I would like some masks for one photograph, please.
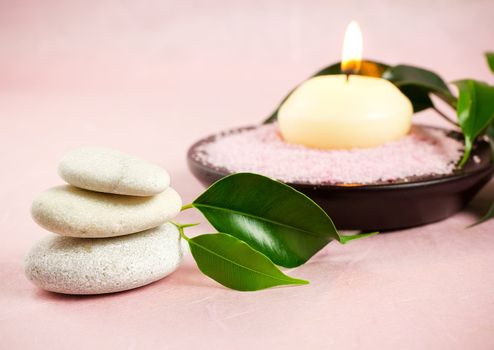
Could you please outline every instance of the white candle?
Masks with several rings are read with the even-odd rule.
[[[413,111],[412,105],[408,98],[397,88],[387,80],[371,77],[351,75],[347,81],[347,75],[331,75],[312,78],[299,86],[279,109],[278,116],[280,131],[286,142],[304,145],[310,147],[326,149],[340,149],[377,146],[386,142],[395,140],[407,134],[410,130]],[[361,53],[361,38],[359,46],[358,39],[360,34],[355,32],[356,24],[348,28],[344,47],[352,46],[360,49],[360,53],[344,48],[345,56],[342,62],[349,64],[349,70],[358,70]],[[352,36],[354,40],[348,43]]]

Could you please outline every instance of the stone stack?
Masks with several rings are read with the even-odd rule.
[[[168,222],[180,212],[182,201],[177,192],[170,187],[170,178],[167,172],[158,166],[114,150],[94,147],[83,147],[70,152],[59,163],[59,174],[69,184],[48,189],[36,198],[32,205],[32,216],[40,226],[56,234],[48,236],[33,247],[26,258],[25,267],[26,276],[35,284],[48,291],[70,294],[98,294],[122,291],[142,286],[160,279],[174,271],[180,263],[186,247],[176,227]]]

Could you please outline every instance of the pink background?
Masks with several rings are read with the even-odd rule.
[[[462,229],[487,207],[494,194],[492,184],[463,212],[437,224],[378,236],[344,246],[332,243],[306,265],[288,273],[311,280],[310,286],[276,289],[255,293],[241,293],[227,290],[200,274],[190,256],[176,273],[150,286],[124,293],[91,297],[74,297],[47,293],[32,286],[23,276],[22,259],[32,244],[47,233],[33,223],[29,213],[31,199],[43,189],[61,183],[55,172],[58,159],[70,148],[91,144],[110,146],[162,164],[172,173],[173,185],[189,203],[203,189],[188,172],[185,161],[186,148],[198,138],[221,129],[259,122],[294,84],[322,66],[338,60],[345,26],[352,19],[358,20],[364,33],[365,56],[391,63],[407,62],[432,68],[449,80],[468,77],[492,81],[481,53],[494,47],[494,3],[490,0],[291,1],[104,1],[6,0],[0,1],[0,237],[0,347],[5,349],[66,348],[147,349],[227,348],[340,349],[494,349],[494,221],[468,230]],[[182,222],[198,220],[200,216],[188,212],[179,216]],[[435,116],[427,111],[416,119],[437,122]],[[194,232],[210,231],[205,224]]]

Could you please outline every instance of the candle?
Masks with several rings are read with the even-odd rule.
[[[410,132],[413,109],[411,102],[400,90],[387,80],[373,77],[341,74],[315,77],[301,84],[280,107],[278,114],[279,128],[284,139],[289,143],[299,144],[314,148],[331,149],[340,149],[374,147],[389,141],[398,139]],[[343,48],[342,71],[350,73],[357,73],[360,66],[362,50],[362,38],[357,24],[352,21],[346,32]]]

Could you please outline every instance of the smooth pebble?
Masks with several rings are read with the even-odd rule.
[[[182,203],[181,199],[177,192],[170,187],[162,193],[151,197],[124,196],[94,192],[81,189],[72,186],[66,185],[51,188],[42,193],[34,200],[31,210],[33,218],[40,226],[54,233],[66,236],[86,238],[92,238],[111,237],[125,235],[146,230],[163,224],[177,215],[180,211]]]
[[[59,175],[68,183],[77,187],[94,191],[126,195],[141,196],[150,196],[163,192],[170,184],[170,178],[168,172],[159,166],[112,149],[97,147],[81,147],[67,153],[60,162],[58,167]]]
[[[116,238],[96,239],[84,239],[51,235],[38,242],[31,250],[25,260],[25,273],[28,279],[41,288],[49,291],[68,294],[99,294],[117,292],[140,287],[158,280],[170,274],[179,266],[183,255],[187,250],[187,245],[180,237],[178,230],[173,224],[168,223],[159,227],[131,235]]]

